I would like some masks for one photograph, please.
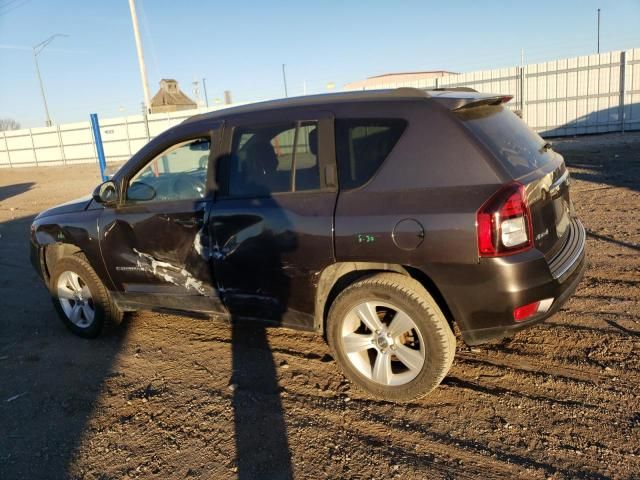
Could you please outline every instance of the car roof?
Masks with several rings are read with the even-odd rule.
[[[286,98],[254,103],[226,108],[202,114],[195,115],[187,119],[182,123],[187,123],[205,120],[214,120],[238,114],[266,111],[294,107],[308,107],[342,103],[374,101],[427,99],[431,97],[426,90],[417,88],[403,87],[402,88],[358,91],[310,95]]]

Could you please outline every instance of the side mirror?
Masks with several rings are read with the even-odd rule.
[[[109,180],[97,186],[94,191],[92,195],[93,199],[98,203],[107,205],[116,203],[117,197],[117,190],[115,182]]]
[[[135,181],[129,185],[127,192],[127,200],[136,201],[148,201],[152,200],[156,197],[156,193],[155,189],[151,186],[143,182],[139,181]]]

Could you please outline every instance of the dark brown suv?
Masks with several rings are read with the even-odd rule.
[[[158,136],[130,159],[111,179],[98,187],[92,197],[54,208],[40,214],[31,226],[32,260],[52,293],[55,307],[71,331],[90,338],[99,334],[107,322],[118,322],[124,312],[140,309],[186,310],[227,315],[238,321],[258,318],[277,325],[313,331],[326,336],[334,356],[347,376],[364,390],[386,399],[405,400],[428,392],[437,386],[452,365],[456,343],[452,328],[456,322],[465,341],[473,346],[548,318],[573,293],[583,273],[585,233],[571,206],[568,172],[561,156],[503,105],[511,98],[468,91],[428,91],[400,89],[302,97],[256,104],[195,116]]]

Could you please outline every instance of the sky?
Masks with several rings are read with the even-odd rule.
[[[428,1],[274,1],[136,0],[151,97],[158,90],[160,78],[176,78],[187,95],[193,97],[192,81],[206,79],[210,104],[230,89],[234,101],[243,102],[284,96],[282,64],[286,64],[288,96],[326,92],[329,82],[338,90],[346,83],[382,73],[433,70],[464,72],[518,65],[523,48],[525,64],[597,52],[596,11],[601,8],[600,52],[640,47],[640,0]],[[128,0],[0,0],[0,118],[14,118],[24,127],[44,126],[45,116],[31,48],[57,32],[69,36],[56,38],[38,57],[53,123],[84,121],[94,112],[104,117],[140,114],[143,98]]]

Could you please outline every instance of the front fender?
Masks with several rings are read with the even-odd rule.
[[[49,273],[57,261],[61,258],[81,251],[107,288],[113,290],[113,285],[107,272],[101,255],[98,225],[98,218],[103,210],[87,210],[80,212],[75,212],[36,218],[31,226],[31,256],[33,265],[44,280],[48,281]]]

